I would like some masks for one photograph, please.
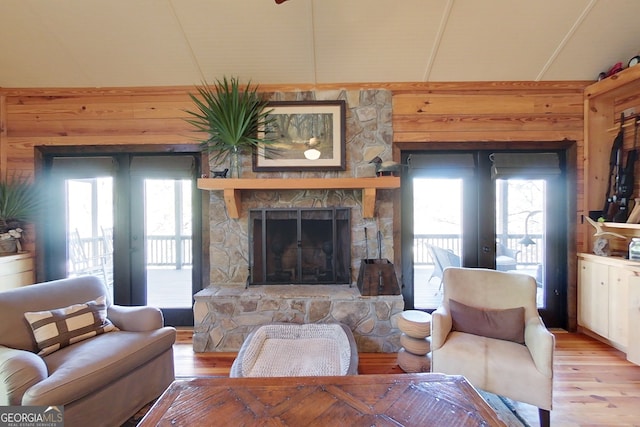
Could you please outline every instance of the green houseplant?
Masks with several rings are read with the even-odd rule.
[[[20,244],[20,240],[26,223],[34,219],[41,204],[41,197],[35,185],[23,177],[18,176],[14,176],[0,182],[0,254],[13,253],[21,249]]]
[[[272,141],[265,138],[259,138],[259,132],[267,127],[271,121],[269,115],[272,110],[267,110],[268,100],[261,97],[257,90],[257,86],[252,88],[249,82],[242,91],[237,77],[228,79],[225,77],[221,80],[217,80],[212,89],[207,83],[197,88],[197,94],[189,94],[196,107],[195,111],[185,110],[192,117],[186,120],[199,131],[207,134],[207,138],[202,143],[216,165],[221,165],[228,157],[230,161],[229,168],[232,179],[240,176],[240,154],[249,153],[261,144],[268,144]]]

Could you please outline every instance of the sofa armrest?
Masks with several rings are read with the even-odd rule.
[[[0,406],[17,406],[21,405],[23,395],[29,388],[48,377],[48,369],[43,359],[34,353],[27,351],[0,346]]]
[[[452,321],[451,316],[447,309],[443,306],[439,306],[436,310],[432,312],[431,327],[431,351],[441,348],[444,343],[448,335],[452,328]]]
[[[555,346],[555,337],[545,326],[540,317],[536,317],[529,320],[525,326],[525,344],[529,351],[536,367],[539,372],[552,379],[553,373],[553,358]]]
[[[155,330],[164,326],[164,321],[162,313],[159,308],[147,306],[125,306],[111,305],[108,309],[107,317],[119,329],[125,331],[138,332]]]

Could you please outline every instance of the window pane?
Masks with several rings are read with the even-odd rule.
[[[462,242],[462,209],[463,179],[423,178],[413,178],[414,220],[414,307],[420,309],[436,309],[442,301],[442,270],[448,266],[460,266]]]
[[[68,277],[72,277],[84,275],[95,275],[101,278],[107,286],[113,302],[113,194],[113,179],[110,177],[85,179],[69,179],[65,181],[66,187],[66,206],[67,246],[68,260],[67,273]]]
[[[546,180],[508,179],[497,179],[496,184],[496,269],[503,271],[513,271],[528,274],[535,278],[538,284],[538,292],[537,299],[539,308],[544,306],[544,286],[545,200]]]
[[[147,296],[147,305],[163,308],[183,308],[192,306],[192,267],[191,180],[178,180],[146,179],[144,183],[145,193],[145,221]]]

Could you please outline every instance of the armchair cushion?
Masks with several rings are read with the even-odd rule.
[[[25,312],[24,315],[32,330],[39,351],[37,355],[44,356],[72,344],[95,336],[103,333],[113,331],[118,329],[107,319],[106,296],[100,296],[95,300],[58,309],[33,312]]]
[[[497,309],[493,310],[469,306],[452,299],[450,299],[449,304],[452,320],[452,329],[456,331],[468,333],[486,337],[504,340],[511,341],[521,344],[525,344],[524,333],[524,317],[525,311],[524,307],[520,307],[507,309]]]

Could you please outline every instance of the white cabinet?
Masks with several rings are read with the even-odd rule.
[[[6,290],[34,283],[34,266],[33,259],[30,253],[26,252],[23,252],[12,255],[0,256],[0,291]]]
[[[640,263],[616,257],[603,257],[590,254],[578,254],[578,325],[588,332],[594,332],[596,337],[622,351],[626,352],[630,342],[630,331],[629,327],[634,321],[631,316],[640,310],[640,304],[637,298],[633,298],[629,283],[638,283],[640,276]]]
[[[627,359],[633,363],[640,365],[640,327],[637,326],[640,325],[640,276],[635,276],[635,275],[629,278],[628,290],[629,292],[629,308],[627,311],[629,314],[629,325],[634,325],[634,327],[629,328],[628,334]]]
[[[629,284],[630,278],[634,276],[634,271],[627,269],[622,269],[617,267],[609,266],[609,291],[608,299],[609,303],[608,312],[609,313],[608,338],[612,341],[626,348],[628,346],[629,326]]]
[[[629,284],[632,278],[640,276],[640,263],[630,261],[619,258],[603,257],[587,254],[580,254],[578,261],[579,274],[578,279],[578,325],[596,334],[610,344],[622,351],[626,351],[629,341],[630,313],[637,311],[640,307],[633,307],[634,302],[631,298]]]
[[[579,259],[578,309],[578,325],[586,328],[604,337],[608,336],[609,326],[609,266],[588,260]]]

